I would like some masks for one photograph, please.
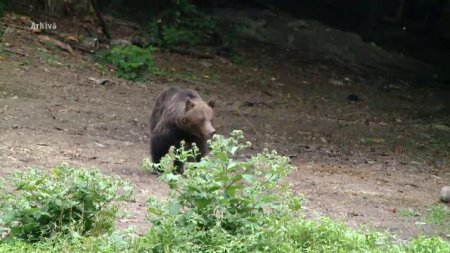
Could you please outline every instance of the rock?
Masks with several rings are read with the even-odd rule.
[[[104,78],[99,78],[99,79],[92,77],[90,77],[89,80],[98,85],[105,85],[111,80]]]
[[[450,203],[450,186],[445,186],[443,187],[442,188],[440,194],[440,200],[445,203]]]
[[[98,38],[94,37],[85,37],[81,42],[82,47],[90,51],[91,51],[95,50],[99,48],[99,43]]]

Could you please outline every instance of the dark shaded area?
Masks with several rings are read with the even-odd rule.
[[[450,5],[448,0],[312,0],[248,0],[244,1],[232,0],[193,0],[189,1],[157,0],[153,1],[141,0],[98,0],[99,10],[103,13],[109,13],[140,22],[146,27],[150,26],[153,21],[161,19],[161,13],[165,10],[173,8],[183,2],[195,4],[209,14],[211,8],[233,8],[237,10],[245,8],[274,10],[287,12],[301,19],[313,19],[342,30],[358,33],[366,42],[373,42],[387,50],[398,52],[433,65],[436,69],[436,73],[430,82],[436,82],[450,88],[450,74],[447,70],[450,66],[448,59],[450,58]],[[42,10],[45,6],[46,1],[42,0],[32,1],[2,1],[12,6],[21,6],[26,8],[33,5]],[[62,8],[65,15],[74,13],[66,3]],[[159,27],[162,22],[156,22]]]
[[[367,42],[374,42],[386,49],[396,51],[434,65],[438,68],[438,77],[440,82],[450,84],[450,76],[447,72],[450,67],[449,61],[450,53],[450,6],[447,0],[367,0],[363,1],[357,0],[305,0],[301,1],[289,0],[282,1],[268,0],[254,0],[250,1],[219,1],[218,6],[247,6],[267,8],[278,8],[288,12],[300,18],[316,19],[334,27],[347,31],[356,32]]]
[[[440,83],[450,84],[450,76],[446,71],[450,66],[447,60],[450,56],[450,9],[448,0],[367,0],[363,1],[357,0],[305,0],[301,1],[293,0],[278,1],[274,0],[251,0],[243,1],[215,0],[211,1],[201,0],[194,0],[193,3],[202,8],[233,8],[240,9],[245,8],[276,9],[285,11],[299,18],[315,19],[342,30],[358,33],[366,42],[373,42],[388,50],[396,51],[434,65],[438,68],[436,77]],[[151,20],[158,16],[161,11],[172,6],[174,1],[161,0],[153,1],[135,0],[131,1],[117,0],[101,1],[101,6],[104,11],[121,10],[121,13],[141,21],[146,20]]]

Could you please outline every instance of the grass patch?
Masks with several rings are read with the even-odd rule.
[[[430,223],[440,225],[450,225],[450,208],[447,206],[442,204],[438,204],[433,206],[428,210],[428,214],[426,220]]]
[[[46,64],[55,66],[58,65],[63,65],[60,60],[60,58],[56,55],[49,53],[45,50],[41,48],[38,48],[37,51],[38,56],[41,62]]]
[[[397,212],[399,216],[407,218],[421,216],[421,213],[411,208],[399,208],[397,211]]]
[[[230,57],[230,61],[234,64],[241,66],[249,65],[248,64],[248,62],[243,55],[238,54],[234,54]]]

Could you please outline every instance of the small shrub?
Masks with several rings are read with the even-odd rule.
[[[0,241],[0,252],[37,253],[52,253],[69,252],[78,253],[90,252],[103,253],[122,252],[133,252],[132,249],[133,242],[137,236],[133,230],[128,229],[124,230],[118,230],[114,231],[110,234],[104,234],[97,236],[68,236],[64,234],[56,234],[50,238],[33,243],[31,243],[21,240],[16,240]]]
[[[158,38],[159,45],[164,47],[185,46],[191,47],[202,44],[215,44],[220,43],[225,44],[231,41],[228,37],[226,33],[221,30],[221,24],[218,19],[201,11],[198,7],[186,0],[170,0],[170,7],[162,11],[159,20],[154,20],[151,25],[151,29],[152,37]]]
[[[167,201],[161,202],[151,198],[148,203],[153,225],[147,238],[152,241],[151,250],[159,252],[165,249],[174,252],[202,252],[227,246],[231,252],[238,248],[242,248],[242,252],[247,252],[265,244],[265,236],[276,231],[296,211],[300,209],[301,199],[288,191],[289,186],[281,183],[288,173],[294,169],[289,163],[289,159],[278,155],[275,151],[271,152],[265,151],[246,160],[235,159],[236,154],[251,145],[242,142],[243,136],[241,131],[235,131],[230,138],[216,135],[211,143],[211,155],[198,163],[186,163],[187,170],[183,176],[172,174],[173,166],[172,160],[176,158],[186,162],[188,157],[196,154],[197,150],[172,152],[163,159],[160,165],[166,172],[160,177],[174,192]]]
[[[441,204],[437,204],[437,205],[432,206],[429,210],[427,217],[427,221],[433,224],[440,224],[444,225],[446,224],[450,225],[450,208],[447,206]]]
[[[164,26],[162,32],[162,42],[164,46],[169,47],[173,47],[182,44],[190,46],[193,46],[199,43],[200,39],[192,30],[183,28],[179,28],[172,26]]]
[[[130,80],[141,80],[145,79],[145,74],[158,74],[159,72],[157,67],[152,58],[155,49],[151,47],[141,48],[133,45],[131,46],[123,46],[113,47],[110,52],[102,56],[103,58],[102,62],[111,64],[117,68],[117,75],[122,78]]]
[[[412,240],[409,244],[405,245],[398,250],[390,252],[397,252],[418,253],[426,253],[430,252],[435,253],[445,253],[450,252],[450,243],[441,239],[442,238],[435,237],[431,238],[419,237],[419,238]],[[393,248],[398,248],[394,246]]]
[[[97,170],[77,170],[65,165],[52,169],[50,176],[38,170],[15,173],[12,180],[13,191],[9,191],[2,187],[0,198],[0,227],[3,227],[8,238],[20,238],[31,242],[50,237],[56,233],[64,233],[70,231],[77,231],[82,234],[99,234],[109,231],[113,228],[118,208],[117,204],[111,204],[112,201],[125,200],[131,195],[131,188],[117,177],[102,176]]]
[[[240,65],[241,65],[241,66],[246,64],[247,63],[245,58],[241,55],[237,54],[233,54],[230,58],[230,60],[233,64]]]
[[[186,162],[190,156],[195,155],[198,150],[172,150],[158,165],[166,170],[160,177],[173,190],[167,200],[163,202],[150,197],[148,204],[152,226],[148,233],[137,240],[134,246],[138,252],[379,252],[449,252],[450,244],[438,238],[418,238],[410,243],[394,244],[390,236],[375,232],[361,232],[327,218],[319,220],[307,220],[298,215],[302,200],[291,192],[288,185],[282,183],[284,178],[294,169],[289,163],[288,158],[280,156],[275,152],[264,151],[247,159],[236,159],[238,154],[251,144],[243,142],[242,132],[236,130],[230,138],[215,136],[210,144],[211,154],[198,163]],[[175,158],[185,161],[186,170],[184,175],[173,175],[173,162]],[[153,166],[146,160],[143,167],[149,169]]]

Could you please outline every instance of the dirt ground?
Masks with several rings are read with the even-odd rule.
[[[75,166],[88,168],[97,167],[106,174],[117,175],[135,184],[135,201],[126,206],[130,216],[120,220],[120,226],[135,225],[141,233],[149,226],[145,221],[145,199],[151,195],[163,198],[169,190],[158,179],[140,168],[143,159],[149,158],[148,120],[152,103],[158,92],[171,85],[196,89],[206,99],[215,99],[217,104],[215,124],[218,132],[227,135],[233,129],[242,129],[253,145],[251,152],[257,152],[266,147],[291,157],[292,161],[298,168],[289,178],[296,192],[305,196],[304,211],[309,216],[328,215],[355,227],[361,226],[394,233],[398,239],[407,239],[420,234],[439,235],[450,239],[450,231],[447,227],[425,224],[427,209],[437,203],[441,187],[450,183],[450,144],[448,90],[436,88],[414,88],[401,81],[390,82],[381,78],[370,78],[324,64],[296,62],[290,52],[279,52],[266,46],[248,47],[242,45],[240,53],[245,62],[239,66],[224,58],[202,59],[163,52],[156,53],[157,64],[166,74],[144,83],[134,83],[116,78],[95,65],[88,57],[48,48],[37,41],[37,35],[14,28],[3,36],[4,50],[0,50],[0,176],[4,177],[16,171],[34,167],[47,169],[65,162]],[[419,212],[419,216],[407,217],[398,214],[404,207]],[[90,78],[108,78],[106,83],[98,84]],[[352,102],[347,99],[351,94],[361,100]],[[393,90],[382,88],[392,83]]]

